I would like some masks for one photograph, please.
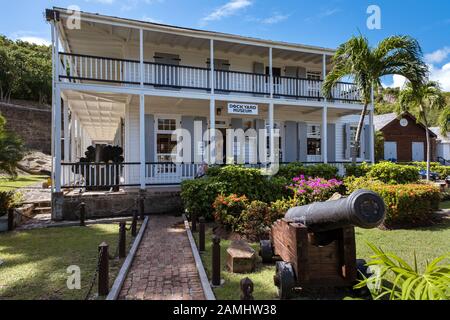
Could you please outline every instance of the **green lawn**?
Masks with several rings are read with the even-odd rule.
[[[440,208],[443,209],[450,209],[450,201],[443,201],[442,203],[441,201]]]
[[[98,245],[105,240],[110,246],[110,256],[116,252],[119,228],[117,224],[104,224],[86,227],[54,228],[0,234],[0,259],[3,263],[0,267],[0,299],[17,299],[21,300],[52,299],[76,300],[83,299],[86,294],[97,264],[97,257]],[[69,290],[66,285],[67,277],[66,269],[72,265],[78,265],[81,270],[81,290]],[[110,285],[114,281],[122,262],[117,259],[110,261]],[[127,242],[131,242],[131,233],[127,232]],[[93,293],[97,292],[94,286]]]
[[[361,229],[357,229],[356,233],[357,249],[357,257],[369,260],[372,253],[365,243],[370,242],[382,248],[386,251],[394,253],[405,259],[408,263],[413,264],[414,256],[415,251],[419,264],[419,268],[423,268],[427,260],[430,261],[434,258],[450,251],[450,219],[442,224],[427,228],[422,228],[411,230],[403,230],[385,231],[377,229],[365,230]],[[273,277],[275,273],[275,266],[258,263],[256,272],[250,275],[234,274],[226,271],[226,249],[229,245],[231,241],[221,240],[222,277],[225,281],[225,285],[214,290],[217,298],[220,300],[235,300],[239,299],[239,284],[241,279],[247,276],[253,280],[255,286],[254,295],[255,299],[266,300],[277,299],[277,290],[273,283]],[[211,259],[211,229],[209,229],[207,235],[206,252],[202,254],[203,263],[208,274],[210,277]],[[258,244],[251,244],[257,252],[258,250]]]
[[[33,175],[26,175],[24,176],[19,176],[15,179],[4,178],[0,178],[0,191],[8,191],[15,190],[19,188],[26,187],[42,182],[46,181],[48,178],[47,176]]]

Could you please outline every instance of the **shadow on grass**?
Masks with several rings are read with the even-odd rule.
[[[105,240],[110,246],[110,255],[114,254],[116,250],[119,229],[117,223],[107,225],[97,225],[84,228],[78,227],[47,229],[16,232],[0,235],[0,259],[4,261],[0,268],[0,299],[18,299],[22,300],[49,299],[63,299],[74,300],[83,299],[89,287],[97,265],[97,259],[98,245]],[[66,283],[68,275],[65,270],[72,265],[78,265],[81,270],[81,290],[68,290]],[[114,279],[122,262],[117,259],[110,261],[110,279]],[[130,244],[131,236],[128,232],[127,239]]]

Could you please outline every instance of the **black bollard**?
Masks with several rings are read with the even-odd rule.
[[[86,219],[86,205],[84,202],[80,204],[80,225],[81,227],[85,227],[86,225],[85,221]]]
[[[104,241],[103,243],[99,245],[99,257],[98,286],[98,295],[101,296],[107,296],[109,292],[109,255],[108,251],[109,247]]]
[[[204,252],[205,250],[205,219],[204,217],[200,217],[199,222],[199,250],[200,252]]]
[[[124,222],[120,222],[119,235],[119,258],[121,259],[126,257],[126,223]]]
[[[247,278],[245,278],[240,281],[241,299],[242,300],[254,300],[253,293],[254,289],[254,285],[251,279]]]
[[[144,197],[142,196],[140,196],[139,201],[140,220],[141,218],[142,222],[145,218],[145,208]]]
[[[14,229],[14,208],[9,208],[8,211],[8,231],[13,231]]]
[[[197,217],[195,213],[194,212],[191,216],[191,225],[192,223],[191,230],[193,232],[197,232]]]
[[[133,213],[133,217],[131,229],[131,233],[133,237],[136,237],[137,235],[137,226],[138,214],[137,210],[134,210]]]
[[[220,286],[221,284],[221,279],[220,252],[220,244],[221,238],[215,235],[214,235],[212,239],[213,244],[212,251],[212,285],[215,286]]]

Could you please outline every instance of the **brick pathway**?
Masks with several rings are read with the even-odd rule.
[[[204,300],[205,298],[196,266],[182,218],[170,216],[151,216],[146,231],[125,282],[119,297],[122,300]]]

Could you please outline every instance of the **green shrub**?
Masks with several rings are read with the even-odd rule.
[[[290,181],[294,178],[303,175],[307,177],[317,178],[318,177],[326,179],[332,179],[338,177],[338,169],[334,166],[328,164],[306,165],[302,163],[298,162],[294,162],[289,164],[280,166],[277,176],[285,178]]]
[[[226,192],[227,188],[227,184],[219,181],[213,178],[203,178],[201,179],[184,181],[181,185],[181,197],[188,215],[194,214],[205,217],[207,219],[212,219],[213,209],[213,204],[218,195]]]
[[[263,238],[267,238],[271,227],[273,223],[284,216],[284,213],[274,209],[273,207],[264,202],[258,201],[254,201],[247,205],[246,209],[242,212],[239,226],[238,231],[242,234],[246,235],[248,239],[258,240]]]
[[[301,206],[301,204],[298,199],[294,198],[286,198],[288,199],[283,199],[275,201],[276,202],[271,203],[271,210],[277,213],[278,215],[282,217],[286,214],[289,209],[299,206]]]
[[[237,232],[242,232],[243,230],[241,217],[242,213],[248,204],[248,200],[246,196],[239,196],[232,194],[227,196],[219,195],[215,200],[213,206],[214,210],[214,216],[215,220],[228,229]]]
[[[346,184],[348,194],[358,189],[369,189],[379,194],[383,199],[386,206],[386,217],[384,225],[388,227],[394,227],[420,225],[428,222],[432,214],[438,209],[441,198],[440,191],[437,187],[429,184],[416,184],[388,185],[376,180],[368,180],[364,178],[347,178],[344,183]]]
[[[389,162],[382,162],[372,166],[366,176],[373,179],[376,179],[388,184],[400,184],[413,183],[419,181],[419,168],[414,166],[404,165],[399,165]]]
[[[450,254],[448,253],[435,259],[430,263],[427,264],[423,272],[419,272],[415,255],[414,266],[407,264],[405,260],[391,253],[386,253],[372,244],[368,244],[374,253],[372,260],[367,264],[372,268],[374,267],[379,271],[369,278],[365,279],[355,286],[355,290],[368,287],[374,300],[384,300],[387,298],[390,300],[450,300]],[[386,282],[390,282],[390,285],[385,285]]]
[[[18,207],[23,201],[23,196],[20,192],[10,191],[0,191],[0,216],[6,215],[8,213],[8,209]]]
[[[346,176],[362,177],[367,175],[370,170],[371,166],[365,162],[361,164],[346,164],[345,166],[346,172]]]

